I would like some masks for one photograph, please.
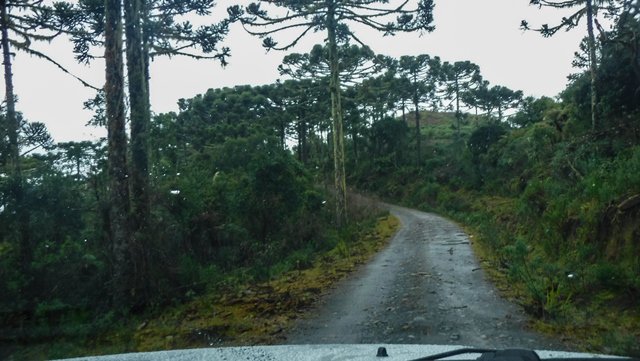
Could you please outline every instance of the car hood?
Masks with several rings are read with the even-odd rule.
[[[306,361],[368,361],[378,360],[391,361],[400,360],[404,361],[466,347],[457,345],[417,345],[395,344],[357,344],[353,345],[345,344],[329,344],[327,345],[291,345],[236,347],[207,348],[149,352],[75,358],[70,360],[103,361],[117,360],[128,361],[160,361],[164,360],[179,361],[203,361],[207,360],[234,361],[258,360],[271,361],[287,360]],[[548,358],[589,357],[597,357],[602,355],[556,351],[536,350],[541,359]],[[385,347],[389,357],[377,357],[376,355],[379,347]],[[479,355],[462,355],[447,359],[475,359]]]

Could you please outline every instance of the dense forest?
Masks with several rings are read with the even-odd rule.
[[[513,285],[511,293],[547,332],[563,335],[582,349],[637,354],[640,337],[640,162],[640,21],[637,1],[566,1],[561,4],[578,9],[574,16],[535,29],[523,20],[522,27],[548,36],[586,21],[590,30],[575,56],[576,72],[558,98],[534,98],[484,79],[480,67],[469,61],[450,61],[431,54],[394,58],[373,52],[358,40],[345,24],[354,18],[380,32],[433,31],[433,1],[424,1],[385,25],[369,12],[358,16],[356,2],[328,1],[326,9],[292,6],[293,15],[277,19],[256,5],[229,7],[227,20],[198,28],[175,20],[185,14],[209,15],[212,1],[80,1],[76,4],[11,1],[2,2],[2,40],[6,97],[0,118],[0,357],[8,357],[18,346],[58,342],[78,344],[127,325],[129,318],[157,312],[208,294],[221,293],[240,284],[274,279],[288,271],[310,267],[322,253],[341,247],[373,225],[378,214],[352,209],[346,187],[406,205],[448,214],[476,234],[495,274]],[[103,53],[106,64],[105,85],[85,106],[96,113],[89,125],[108,128],[107,140],[54,143],[43,124],[23,119],[16,104],[11,71],[12,51],[23,51],[49,61],[55,61],[29,45],[59,36],[71,37],[79,62],[90,62]],[[217,89],[178,102],[179,112],[152,114],[149,102],[149,61],[155,57],[184,55],[226,62],[231,50],[219,45],[233,22],[241,22],[271,50],[288,49],[296,43],[282,45],[270,37],[285,26],[327,32],[327,41],[305,52],[286,55],[279,68],[283,80],[260,86],[243,85]],[[68,356],[80,351],[70,346],[43,357]],[[598,13],[614,24],[606,31],[593,18]],[[555,6],[553,1],[531,1],[536,6]]]

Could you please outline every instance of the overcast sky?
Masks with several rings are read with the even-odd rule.
[[[520,21],[525,18],[533,25],[549,22],[554,23],[564,15],[556,10],[540,10],[528,4],[530,0],[436,0],[435,32],[420,36],[416,34],[399,34],[394,37],[383,37],[375,32],[361,30],[357,33],[375,52],[392,56],[428,54],[450,61],[469,60],[479,65],[484,78],[494,85],[502,85],[535,96],[555,96],[565,87],[567,75],[575,71],[571,67],[573,55],[586,31],[582,26],[568,33],[562,32],[551,38],[542,38],[538,33],[519,30]],[[154,61],[151,68],[151,96],[152,110],[157,113],[177,110],[176,102],[180,98],[190,98],[211,88],[244,84],[256,85],[274,82],[278,77],[277,68],[285,54],[281,52],[265,52],[259,39],[250,36],[240,27],[234,27],[225,42],[231,49],[230,65],[223,69],[214,61],[199,61],[183,58],[165,58]],[[83,102],[95,95],[92,91],[46,62],[18,53],[14,62],[14,82],[19,101],[16,108],[29,120],[45,122],[56,142],[75,140],[94,139],[106,135],[105,130],[84,126],[92,114],[82,109]],[[69,43],[61,39],[43,49],[92,84],[100,87],[104,82],[104,63],[97,61],[89,67],[75,64]],[[294,52],[308,52],[314,44],[322,41],[322,36],[317,34],[296,46]],[[221,0],[215,11],[223,13],[232,0]]]

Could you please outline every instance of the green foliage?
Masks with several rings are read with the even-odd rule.
[[[468,146],[473,156],[478,157],[483,154],[487,153],[490,147],[500,139],[506,132],[504,126],[497,124],[489,124],[478,128],[470,135],[468,142]]]
[[[350,256],[350,253],[348,245],[342,240],[340,240],[335,249],[338,254],[339,255],[344,258],[346,258]]]
[[[510,118],[510,122],[520,127],[525,127],[545,120],[547,116],[559,108],[559,105],[552,99],[548,97],[542,97],[537,99],[532,97],[526,97],[521,104],[521,109],[514,116]]]
[[[342,89],[345,126],[347,178],[356,187],[408,205],[443,212],[473,227],[494,255],[495,266],[503,271],[533,315],[555,322],[571,320],[582,308],[594,312],[608,303],[636,309],[640,290],[640,224],[640,133],[638,129],[638,64],[628,47],[636,43],[637,18],[619,18],[609,42],[603,43],[598,76],[603,130],[591,132],[589,76],[577,75],[558,100],[526,98],[519,92],[482,82],[478,67],[465,61],[443,66],[437,56],[403,57],[400,75],[387,59],[376,57],[376,72],[384,59],[387,73]],[[351,208],[349,225],[335,229],[332,195],[319,188],[333,167],[327,80],[312,78],[327,73],[326,48],[317,46],[311,54],[292,56],[285,61],[291,75],[311,78],[266,85],[213,89],[193,98],[179,101],[180,112],[156,115],[149,128],[151,225],[148,239],[149,263],[144,265],[153,297],[133,312],[152,311],[208,293],[214,293],[312,266],[321,252],[336,260],[353,256],[354,244],[376,211],[368,205]],[[13,204],[17,180],[8,170],[4,152],[0,186],[0,342],[30,342],[34,340],[64,338],[89,339],[120,322],[121,311],[110,304],[111,292],[103,286],[112,282],[115,267],[109,230],[110,221],[104,143],[63,143],[48,153],[22,156],[22,202]],[[375,62],[368,48],[345,47],[342,51],[358,66]],[[24,142],[50,146],[36,122]],[[74,342],[63,341],[47,355],[74,353]],[[457,112],[419,111],[427,105],[437,108],[442,100]],[[446,84],[438,84],[432,78],[444,66]],[[614,343],[627,347],[630,341],[608,332]],[[414,69],[417,60],[435,68]],[[20,207],[29,208],[28,217],[18,217]],[[252,7],[248,14],[260,17],[260,7]],[[414,112],[408,113],[408,103],[415,100]],[[519,112],[511,116],[507,112],[518,107]]]
[[[284,148],[280,117],[285,113],[277,85],[257,88],[247,87],[214,91],[182,103],[183,112],[176,114],[161,114],[153,120],[151,130],[151,214],[148,250],[150,254],[148,286],[153,290],[152,298],[144,307],[151,310],[234,285],[269,279],[290,270],[304,269],[313,263],[318,252],[333,249],[339,238],[330,233],[332,213],[324,203],[329,196],[316,188],[314,176]],[[17,232],[2,232],[0,240],[0,302],[1,342],[33,342],[37,340],[67,337],[78,342],[115,325],[117,317],[98,325],[91,322],[111,312],[110,289],[103,286],[112,280],[113,263],[108,228],[109,220],[105,174],[105,153],[102,144],[66,143],[50,154],[25,157],[23,161],[26,176],[24,205],[30,208],[29,228],[33,247],[32,262],[23,266]],[[3,208],[0,212],[0,226],[5,230],[16,229],[17,218]],[[1,201],[4,207],[13,182],[6,178],[0,178]],[[70,352],[75,341],[52,352]],[[235,106],[236,110],[218,110],[220,106]],[[307,107],[309,117],[322,117]],[[235,97],[237,103],[221,100]],[[303,99],[298,92],[290,98]],[[320,154],[309,151],[307,156]],[[321,162],[317,157],[308,161]]]
[[[383,56],[377,56],[369,47],[346,44],[337,48],[338,54],[341,83],[346,84],[358,83],[364,79],[371,77],[382,69],[384,61]],[[316,44],[308,54],[301,54],[295,53],[285,56],[282,63],[278,68],[281,75],[286,75],[294,79],[309,79],[316,81],[329,78],[330,74],[329,53],[329,48],[325,45]]]

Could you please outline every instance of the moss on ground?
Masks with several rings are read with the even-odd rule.
[[[399,222],[394,216],[387,216],[379,219],[374,228],[358,240],[347,245],[340,243],[332,250],[318,258],[310,268],[288,272],[269,282],[248,285],[221,293],[207,295],[180,306],[170,309],[154,318],[140,324],[133,335],[135,351],[144,351],[207,346],[257,344],[273,344],[284,340],[284,335],[292,322],[308,310],[317,299],[328,290],[330,286],[350,273],[359,265],[365,262],[386,245],[399,226]]]

